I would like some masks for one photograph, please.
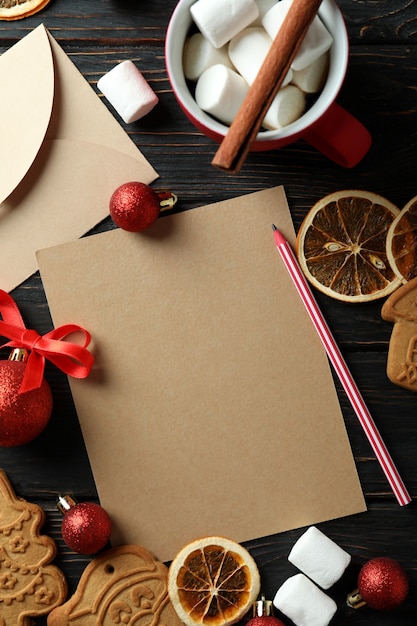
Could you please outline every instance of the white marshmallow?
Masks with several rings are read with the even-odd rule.
[[[275,5],[278,0],[255,0],[256,3],[258,7],[259,13],[259,14],[258,18],[250,25],[255,26],[261,26],[262,22],[261,21],[264,14],[274,5]]]
[[[335,602],[315,585],[312,581],[302,574],[298,574],[288,578],[278,590],[273,601],[274,606],[293,621],[298,626],[327,626],[337,610],[337,606]]]
[[[327,589],[339,580],[349,564],[351,560],[351,556],[333,541],[313,525],[300,537],[294,545],[288,557],[290,562],[310,578],[324,589]]]
[[[319,17],[315,16],[303,40],[291,65],[294,70],[298,71],[303,69],[312,63],[329,49],[333,43],[333,39]],[[262,19],[262,24],[265,29],[271,38],[274,39],[279,31],[290,7],[293,0],[281,0],[267,12]]]
[[[248,84],[252,84],[255,79],[272,43],[271,39],[263,28],[257,27],[248,27],[235,36],[230,42],[228,46],[228,54],[233,64],[239,73],[244,77]]]
[[[273,5],[264,15],[262,19],[262,25],[265,29],[271,38],[274,39],[279,31],[285,18],[292,3],[292,0],[280,0]]]
[[[299,88],[294,85],[287,85],[279,90],[272,102],[263,120],[262,125],[269,130],[276,130],[284,127],[295,121],[304,113],[306,106],[306,101],[305,94]]]
[[[246,27],[259,16],[259,11],[255,0],[197,0],[190,8],[193,19],[201,32],[212,44],[216,48],[220,48],[239,32]]]
[[[263,28],[259,27],[249,27],[243,30],[230,41],[228,48],[228,54],[233,64],[237,70],[250,85],[253,83],[267,55],[272,43],[271,39]],[[291,69],[284,80],[282,85],[288,84],[291,81],[292,75]]]
[[[294,70],[298,71],[303,69],[312,63],[323,54],[330,49],[330,48],[334,40],[318,16],[316,16],[309,28],[297,53],[293,61],[291,66]]]
[[[158,102],[158,98],[143,76],[132,61],[123,61],[99,79],[97,86],[118,113],[125,123],[131,123],[141,118],[150,112]]]
[[[303,69],[298,71],[293,70],[291,82],[306,93],[317,93],[323,88],[328,74],[329,64],[329,54],[327,51],[317,59],[310,65]]]
[[[229,58],[226,45],[221,48],[216,48],[200,33],[196,33],[187,39],[184,46],[183,61],[184,74],[187,79],[195,81],[199,78],[204,71],[213,65],[218,64],[222,64],[232,68],[232,64]]]
[[[207,69],[200,77],[196,84],[195,97],[197,103],[201,109],[217,118],[222,122],[228,125],[232,123],[247,93],[249,87],[245,80],[238,74],[224,65],[218,64]]]

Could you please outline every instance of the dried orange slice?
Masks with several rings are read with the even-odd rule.
[[[400,278],[405,282],[409,281],[417,276],[417,195],[409,201],[394,220],[388,231],[387,238],[387,253],[388,259],[396,274]]]
[[[24,18],[34,14],[43,9],[51,0],[0,0],[0,20],[15,20]]]
[[[170,565],[168,579],[168,591],[171,602],[179,617],[186,626],[206,625],[211,626],[225,626],[233,624],[242,618],[253,605],[260,591],[260,575],[254,559],[244,547],[230,539],[216,536],[199,539],[188,544],[178,553]]]
[[[395,290],[401,283],[392,268],[387,258],[386,245],[387,232],[393,221],[399,213],[399,209],[388,200],[372,192],[356,190],[343,190],[331,194],[318,201],[308,213],[302,224],[297,237],[297,254],[301,267],[307,278],[318,290],[336,299],[353,303],[370,301],[386,296]]]

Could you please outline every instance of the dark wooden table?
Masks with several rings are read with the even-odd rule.
[[[377,192],[401,207],[417,193],[417,2],[410,0],[339,0],[346,21],[351,45],[349,71],[338,101],[366,124],[373,137],[372,149],[359,166],[349,171],[333,164],[302,141],[276,152],[251,154],[239,175],[227,175],[209,165],[217,147],[186,120],[175,101],[165,70],[164,43],[167,24],[176,2],[171,0],[53,0],[43,12],[25,20],[0,23],[0,52],[3,52],[43,21],[94,89],[99,78],[121,60],[133,59],[161,100],[152,113],[126,129],[160,175],[160,184],[178,193],[181,211],[280,184],[285,186],[296,230],[311,204],[329,192],[352,187]],[[414,501],[404,508],[398,505],[338,381],[335,381],[368,507],[366,513],[322,524],[321,529],[352,554],[356,567],[376,556],[385,555],[399,560],[409,574],[411,590],[408,600],[392,614],[364,608],[354,612],[345,606],[346,586],[332,590],[340,606],[333,625],[412,626],[417,622],[417,515]],[[63,543],[60,533],[61,515],[54,506],[57,494],[72,493],[78,501],[98,499],[66,377],[55,368],[47,366],[46,374],[54,395],[54,412],[46,431],[33,442],[20,448],[0,449],[0,466],[7,472],[18,495],[42,506],[48,515],[44,530],[56,539],[59,550],[57,562],[67,576],[72,593],[89,558],[73,554]],[[417,497],[417,396],[389,383],[385,371],[388,346],[392,325],[380,319],[381,301],[362,305],[346,305],[318,294],[318,300],[357,382],[413,498]],[[259,564],[265,593],[272,598],[282,579],[291,573],[286,557],[300,530],[255,540],[247,544]],[[38,272],[12,292],[28,327],[46,333],[53,326]],[[111,228],[110,218],[96,228],[94,232]]]

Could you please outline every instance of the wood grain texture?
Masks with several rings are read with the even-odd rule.
[[[325,194],[346,188],[367,189],[386,196],[400,208],[417,193],[417,4],[416,0],[339,0],[345,18],[351,46],[349,68],[338,101],[362,121],[373,135],[373,144],[367,157],[353,170],[340,169],[301,141],[276,152],[251,154],[238,176],[226,174],[209,165],[218,147],[196,130],[180,111],[167,78],[164,59],[164,43],[167,24],[175,5],[175,0],[53,0],[44,11],[28,19],[10,23],[0,22],[0,54],[42,22],[46,25],[97,93],[97,80],[120,60],[133,60],[159,96],[159,106],[136,124],[122,125],[161,175],[155,186],[167,187],[179,195],[178,212],[284,183],[296,230],[310,207]],[[346,577],[331,592],[340,606],[331,626],[414,626],[417,620],[417,517],[415,502],[402,509],[396,502],[339,382],[335,382],[369,510],[365,513],[320,525],[322,530],[353,555],[353,565]],[[0,466],[6,471],[18,495],[41,505],[48,515],[45,530],[57,541],[59,549],[57,563],[65,572],[72,592],[89,558],[76,555],[65,546],[60,535],[61,515],[54,506],[57,494],[71,493],[79,500],[98,500],[95,486],[66,377],[50,365],[45,372],[54,394],[54,412],[48,428],[37,440],[21,448],[0,449]],[[417,496],[417,396],[391,384],[384,373],[392,325],[380,318],[381,302],[348,306],[317,293],[318,301],[413,498]],[[379,554],[398,559],[408,571],[412,590],[406,603],[392,614],[362,609],[355,612],[345,607],[345,596],[354,586],[358,566]],[[301,530],[254,540],[247,544],[260,567],[265,595],[272,597],[280,584],[294,572],[286,558]],[[12,293],[28,326],[43,333],[53,328],[41,280],[37,272]],[[114,228],[109,218],[91,232]],[[46,626],[46,620],[38,619],[35,626]]]

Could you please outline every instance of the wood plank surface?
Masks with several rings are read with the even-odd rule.
[[[386,196],[400,208],[417,193],[417,3],[413,0],[340,0],[339,5],[345,18],[350,41],[349,68],[338,101],[366,125],[374,138],[368,156],[356,167],[348,171],[332,163],[302,141],[275,152],[251,154],[238,175],[229,175],[210,166],[217,146],[195,129],[179,110],[167,77],[164,56],[164,40],[169,19],[176,3],[172,0],[53,0],[42,13],[16,22],[0,22],[0,54],[39,24],[44,23],[98,94],[97,80],[121,60],[133,60],[159,97],[160,103],[149,115],[132,125],[121,124],[160,174],[156,186],[169,188],[180,196],[177,210],[181,211],[283,183],[297,230],[309,208],[325,194],[341,189],[365,189]],[[390,384],[385,370],[392,325],[381,318],[381,301],[362,305],[343,304],[317,293],[318,301],[414,500],[407,507],[399,507],[337,379],[335,382],[369,510],[365,513],[320,525],[322,530],[353,555],[353,566],[332,592],[340,607],[331,626],[414,626],[417,622],[417,518],[415,499],[417,492],[417,395]],[[53,536],[59,547],[57,562],[66,574],[72,593],[89,558],[77,555],[64,545],[60,531],[61,515],[54,506],[57,494],[72,493],[79,501],[98,499],[66,376],[48,364],[46,374],[54,395],[54,412],[47,430],[33,442],[20,448],[0,449],[0,465],[8,474],[19,496],[42,505],[48,515],[45,530]],[[345,606],[346,589],[354,587],[357,568],[372,557],[383,555],[398,559],[409,573],[411,589],[408,600],[393,613],[364,610],[353,611]],[[247,544],[259,564],[265,593],[270,598],[286,577],[294,573],[286,558],[300,530],[255,540]],[[36,328],[42,335],[53,327],[38,272],[12,292],[28,327]],[[114,228],[109,217],[91,232]],[[37,619],[36,626],[46,626],[46,619]]]

